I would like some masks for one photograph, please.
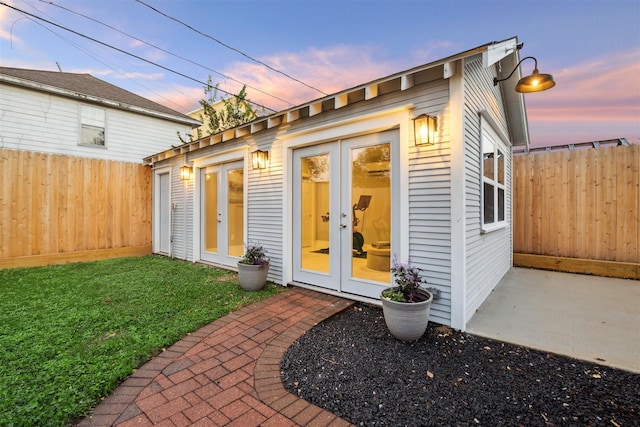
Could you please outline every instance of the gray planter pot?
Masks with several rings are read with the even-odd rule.
[[[421,289],[419,292],[425,296],[426,300],[414,303],[410,303],[391,301],[381,297],[385,322],[390,332],[396,339],[404,341],[414,341],[419,339],[424,333],[427,327],[430,308],[433,297],[429,291]]]
[[[238,274],[240,286],[247,291],[257,291],[262,289],[266,283],[269,268],[269,264],[261,265],[254,265],[238,263]]]

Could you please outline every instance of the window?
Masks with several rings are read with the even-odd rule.
[[[105,116],[106,114],[104,109],[85,105],[80,105],[80,145],[101,146],[105,146]]]
[[[482,160],[481,164],[482,172],[482,226],[483,231],[489,231],[492,229],[503,225],[505,220],[505,199],[506,195],[505,162],[505,155],[506,151],[500,143],[497,135],[485,125],[482,132]]]

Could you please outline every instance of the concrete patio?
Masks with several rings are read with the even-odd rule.
[[[572,357],[592,362],[640,373],[640,281],[518,268],[512,268],[490,295],[473,317],[467,327],[469,333]]]

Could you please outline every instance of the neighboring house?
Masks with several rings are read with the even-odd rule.
[[[4,148],[138,163],[151,152],[165,150],[180,144],[177,133],[188,134],[192,128],[201,125],[197,120],[86,74],[80,74],[0,67],[0,148]]]
[[[201,121],[200,117],[203,116],[204,110],[205,108],[201,107],[197,109],[186,113],[186,115],[192,118],[201,122],[202,124],[192,129],[190,133],[192,140],[197,140],[198,131],[200,131],[202,135],[206,135],[207,129],[207,125]],[[183,135],[184,140],[188,140],[188,135]]]
[[[187,133],[201,122],[100,80],[90,75],[0,67],[0,214],[0,268],[30,266],[83,261],[122,256],[140,256],[151,252],[151,172],[143,163],[143,158],[150,153],[181,145],[176,132]]]
[[[190,117],[202,123],[202,124],[192,130],[190,133],[192,140],[194,141],[198,139],[198,130],[203,137],[210,133],[209,126],[207,122],[207,117],[204,116],[204,109],[205,108],[201,107],[197,109],[187,113],[186,114]],[[222,101],[218,101],[213,104],[213,107],[216,111],[220,111],[224,107],[224,103]],[[188,136],[183,136],[184,140],[188,140]]]
[[[422,268],[429,287],[439,290],[440,298],[432,304],[431,319],[463,330],[474,313],[512,265],[512,146],[528,146],[528,130],[523,95],[514,91],[519,73],[495,87],[493,78],[506,76],[519,62],[518,41],[514,38],[481,46],[443,59],[389,76],[253,121],[248,124],[144,159],[154,167],[153,251],[184,259],[234,268],[246,242],[259,241],[271,257],[270,279],[283,285],[292,284],[355,299],[377,303],[380,291],[391,284],[390,261],[395,256]],[[430,133],[433,144],[417,145],[413,120],[425,114],[432,117]],[[179,168],[193,167],[192,177],[181,181]],[[262,152],[269,154],[264,169],[254,157]]]

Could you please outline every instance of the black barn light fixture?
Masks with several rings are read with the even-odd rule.
[[[540,74],[537,65],[537,59],[532,56],[528,56],[519,61],[511,73],[507,77],[502,79],[494,78],[493,82],[495,87],[500,82],[507,80],[511,77],[524,60],[533,59],[535,63],[533,72],[531,75],[521,78],[518,82],[515,88],[516,92],[525,93],[540,92],[551,88],[555,86],[555,82],[551,74]]]

